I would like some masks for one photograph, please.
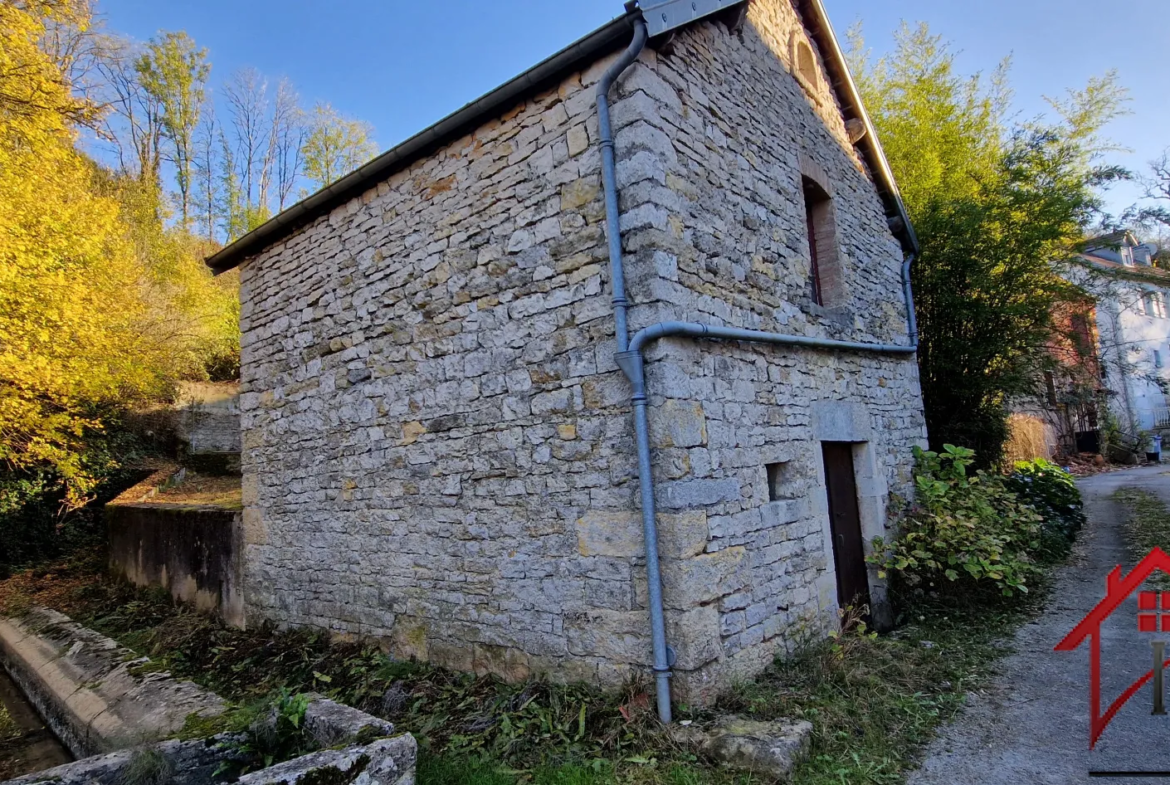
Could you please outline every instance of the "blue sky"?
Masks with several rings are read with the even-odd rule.
[[[214,85],[240,66],[254,66],[272,79],[289,76],[308,105],[319,99],[373,124],[382,150],[404,139],[622,12],[622,0],[430,0],[410,3],[399,0],[334,0],[330,3],[301,0],[99,0],[109,29],[144,41],[160,30],[185,30],[210,51]],[[1012,55],[1017,112],[1028,118],[1045,110],[1042,95],[1058,95],[1113,67],[1133,94],[1132,113],[1111,127],[1112,138],[1135,152],[1116,156],[1116,162],[1138,170],[1170,144],[1170,66],[1159,51],[1170,32],[1170,3],[1165,0],[963,0],[823,0],[840,37],[854,21],[863,20],[869,45],[879,54],[888,47],[900,21],[926,21],[959,49],[962,69],[990,71],[1004,56]],[[1121,186],[1111,194],[1110,203],[1118,211],[1138,197],[1135,187]]]

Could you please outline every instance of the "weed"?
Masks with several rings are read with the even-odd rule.
[[[6,741],[21,735],[22,731],[18,724],[12,718],[8,710],[0,703],[0,742]]]
[[[269,711],[252,724],[249,741],[242,751],[256,753],[268,767],[276,762],[285,761],[313,750],[313,745],[306,733],[304,720],[311,698],[303,693],[294,694],[283,689]]]
[[[168,785],[172,780],[174,773],[171,763],[158,749],[143,749],[135,752],[126,768],[121,774],[119,780],[119,785]]]

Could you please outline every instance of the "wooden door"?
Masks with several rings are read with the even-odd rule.
[[[839,606],[860,608],[869,604],[869,590],[860,520],[853,461],[853,444],[826,441],[822,446],[830,522],[837,582]]]

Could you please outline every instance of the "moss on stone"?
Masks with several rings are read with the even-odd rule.
[[[325,766],[307,773],[296,780],[296,785],[351,785],[358,777],[369,766],[370,758],[367,754],[362,754],[350,767],[343,771],[335,766]]]

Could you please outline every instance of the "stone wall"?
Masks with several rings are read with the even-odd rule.
[[[397,654],[517,679],[535,671],[611,684],[649,665],[648,627],[628,384],[615,366],[593,86],[613,58],[607,58],[391,178],[245,263],[241,269],[246,597],[249,615],[385,639]],[[741,29],[708,20],[680,33],[669,52],[647,51],[617,87],[614,108],[632,329],[665,319],[688,319],[851,340],[905,342],[899,274],[902,257],[823,77],[808,93],[786,70],[798,18],[784,0],[755,0]],[[925,436],[914,360],[668,340],[648,354],[668,624],[682,694],[701,701],[733,673],[748,672],[835,616],[836,600],[818,440],[853,441],[866,535],[882,532],[889,491],[909,492],[910,446]],[[801,172],[833,195],[839,296],[825,308],[811,303]],[[777,487],[769,493],[766,465],[776,464]]]
[[[204,454],[240,453],[239,384],[234,382],[182,382],[178,393],[176,405],[179,413],[178,424],[179,438],[185,444],[185,453],[197,455]]]
[[[869,343],[907,343],[906,313],[900,290],[902,255],[860,158],[849,143],[842,116],[824,77],[806,87],[786,73],[795,38],[809,42],[795,10],[785,2],[753,2],[741,29],[730,33],[719,24],[698,25],[676,39],[671,50],[641,64],[623,86],[639,104],[639,120],[618,134],[619,148],[638,165],[628,167],[623,197],[625,242],[655,277],[634,291],[649,294],[636,322],[677,319]],[[866,539],[883,534],[889,491],[910,496],[911,447],[926,436],[914,358],[670,340],[652,349],[648,368],[659,504],[665,509],[703,510],[707,537],[703,554],[667,568],[668,603],[684,616],[679,683],[695,692],[764,666],[778,648],[792,646],[805,630],[835,624],[836,597],[820,441],[852,441]],[[831,258],[820,257],[821,277],[835,277],[823,307],[813,302],[802,177],[817,183],[831,198],[837,248]],[[770,492],[765,466],[777,464],[781,488]],[[871,580],[875,603],[883,599],[882,586]]]

